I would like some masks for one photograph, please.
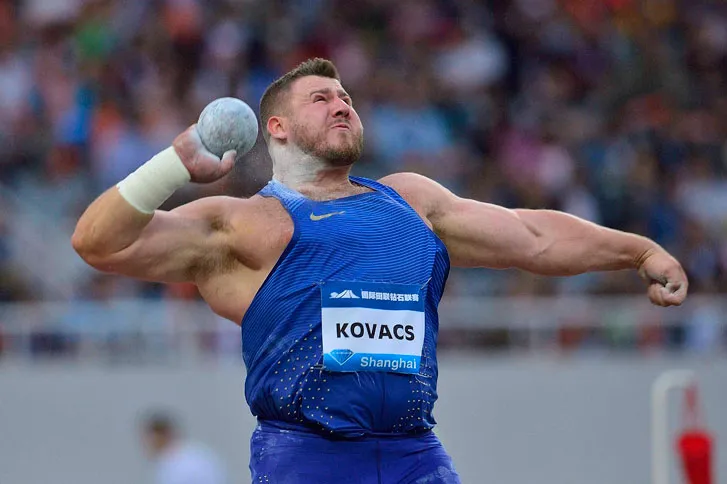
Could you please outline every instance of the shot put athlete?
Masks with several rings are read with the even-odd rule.
[[[377,181],[348,176],[363,147],[363,126],[332,62],[313,58],[269,85],[260,106],[262,128],[273,163],[273,180],[251,199],[209,196],[167,212],[156,209],[185,182],[211,182],[224,176],[234,167],[234,152],[219,158],[204,149],[194,125],[178,136],[170,146],[94,201],[79,220],[72,244],[85,261],[98,269],[152,281],[193,281],[213,311],[241,325],[244,361],[247,368],[246,399],[259,424],[252,437],[250,465],[253,483],[455,483],[460,482],[450,459],[435,436],[432,412],[437,395],[437,308],[450,267],[517,268],[539,274],[564,276],[593,271],[635,269],[645,279],[651,303],[661,306],[680,305],[687,295],[687,279],[679,263],[655,242],[640,236],[608,229],[557,211],[508,209],[458,197],[434,181],[413,173],[395,173]]]

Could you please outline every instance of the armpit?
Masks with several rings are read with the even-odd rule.
[[[232,248],[226,247],[222,248],[222,249],[203,255],[193,262],[188,269],[189,277],[192,280],[206,279],[214,275],[226,274],[242,268],[242,264],[238,259]]]

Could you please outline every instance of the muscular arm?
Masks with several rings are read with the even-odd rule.
[[[605,228],[565,213],[547,210],[512,210],[494,205],[458,197],[432,180],[415,174],[396,174],[381,180],[399,191],[420,213],[446,245],[453,265],[462,267],[517,268],[548,276],[567,276],[593,271],[636,269],[649,284],[649,295],[655,303],[664,305],[679,304],[686,295],[687,285],[686,277],[678,262],[653,241],[638,235]]]
[[[432,223],[452,252],[455,264],[467,267],[515,268],[546,276],[570,276],[587,272],[629,269],[638,269],[649,254],[659,249],[655,243],[643,237],[602,227],[566,213],[548,210],[511,210],[489,204],[457,198],[441,212],[434,212]]]
[[[230,251],[227,236],[226,201],[224,197],[212,197],[198,200],[168,212],[158,210],[151,214],[142,213],[130,205],[119,193],[117,187],[112,187],[93,202],[79,220],[72,239],[73,247],[86,262],[100,270],[160,282],[175,282],[192,281],[211,266],[228,260]]]

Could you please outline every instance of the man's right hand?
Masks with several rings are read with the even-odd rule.
[[[192,182],[201,183],[211,183],[227,175],[234,168],[236,151],[229,151],[225,153],[221,159],[206,149],[203,144],[196,128],[196,124],[193,124],[176,138],[173,143],[175,151],[190,174]]]

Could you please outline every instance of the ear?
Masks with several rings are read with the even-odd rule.
[[[286,123],[287,119],[283,117],[277,116],[271,116],[267,122],[267,128],[268,132],[272,138],[282,141],[287,140],[288,134]]]

